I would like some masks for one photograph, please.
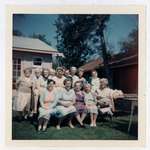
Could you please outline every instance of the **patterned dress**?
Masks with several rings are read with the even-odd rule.
[[[44,118],[48,120],[49,120],[51,114],[55,114],[56,110],[55,107],[56,109],[57,100],[56,96],[56,92],[55,90],[51,91],[51,92],[46,89],[45,92],[44,90],[40,97],[40,104],[41,106],[39,108],[39,117],[37,118]]]
[[[98,110],[96,105],[97,101],[96,98],[92,92],[86,93],[88,92],[84,92],[86,107],[87,105],[87,109],[89,113],[93,113],[98,114]]]
[[[57,89],[57,93],[58,103],[56,107],[56,117],[63,117],[71,113],[76,112],[76,109],[74,105],[73,104],[69,106],[65,106],[59,103],[60,102],[67,103],[65,104],[70,103],[74,103],[76,98],[75,93],[73,89],[71,89],[68,91],[64,88],[58,91]]]
[[[77,92],[75,92],[76,96],[76,100],[75,105],[77,112],[76,114],[85,113],[87,113],[87,111],[84,99],[84,93],[81,91]]]
[[[17,94],[14,100],[13,105],[13,110],[17,111],[21,111],[25,110],[28,111],[30,110],[31,94],[32,81],[31,78],[21,77],[23,78],[19,78],[17,82],[18,87]]]

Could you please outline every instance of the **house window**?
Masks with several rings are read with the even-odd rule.
[[[40,66],[42,65],[42,58],[34,58],[33,61],[33,65]]]
[[[21,59],[19,58],[13,58],[13,89],[16,88],[16,83],[17,79],[21,76]]]

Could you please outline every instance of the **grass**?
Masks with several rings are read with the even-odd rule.
[[[127,130],[129,121],[129,117],[127,114],[126,116],[122,116],[114,117],[113,121],[111,122],[107,120],[102,121],[104,122],[98,120],[96,128],[91,128],[89,127],[85,129],[77,127],[77,126],[73,129],[68,128],[70,127],[64,126],[60,129],[62,130],[57,130],[54,125],[50,125],[47,130],[47,132],[40,132],[40,133],[36,131],[36,126],[37,126],[36,122],[33,124],[30,123],[30,121],[25,121],[21,122],[13,121],[12,126],[12,139],[19,140],[34,140],[38,139],[43,140],[47,139],[60,140],[137,140],[137,116],[135,115],[133,119],[133,122],[131,128],[131,132],[127,134]]]

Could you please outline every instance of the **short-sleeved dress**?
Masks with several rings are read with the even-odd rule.
[[[68,91],[64,88],[62,88],[62,89],[58,91],[57,89],[57,91],[58,105],[57,103],[56,110],[56,117],[63,117],[71,113],[76,112],[76,109],[74,105],[73,105],[66,107],[60,104],[59,101],[62,101],[66,103],[73,102],[75,102],[75,97],[76,99],[75,93],[73,89],[71,89]]]
[[[45,92],[46,87],[47,89],[47,84],[48,78],[46,78],[42,77],[41,82],[41,88],[40,95],[44,90]]]
[[[71,76],[73,81],[73,85],[74,87],[75,82],[79,81],[79,77],[76,75],[72,76]]]
[[[87,110],[84,99],[84,93],[81,91],[77,92],[75,92],[76,97],[75,106],[77,111],[76,114],[85,113],[87,113]]]
[[[97,101],[99,101],[98,104],[100,109],[102,113],[106,113],[107,112],[112,114],[112,113],[111,109],[114,108],[113,95],[114,91],[111,89],[107,87],[108,88],[105,88],[101,90],[99,89],[97,92],[97,94],[100,98],[101,99]],[[106,107],[104,107],[105,104]]]
[[[21,111],[25,110],[28,111],[30,110],[31,94],[32,81],[31,78],[22,77],[18,79],[17,83],[18,85],[17,94],[14,100],[13,105],[13,110],[17,111]]]
[[[64,86],[64,80],[66,79],[63,75],[62,78],[60,78],[56,76],[54,77],[53,78],[54,82],[55,80],[55,85],[57,89],[58,90],[62,89]]]
[[[37,118],[41,118],[41,117],[46,119],[49,120],[51,114],[55,114],[56,110],[57,99],[56,96],[56,92],[53,88],[53,91],[49,92],[46,88],[45,92],[44,90],[40,97],[40,104],[41,106],[39,108],[39,117]]]
[[[84,92],[86,106],[89,113],[93,113],[98,114],[98,110],[96,105],[97,101],[95,96],[92,92],[86,93],[88,92]]]
[[[91,78],[91,82],[92,90],[90,91],[95,92],[100,88],[100,78]]]
[[[41,75],[38,79],[35,75],[32,80],[33,80],[33,89],[34,95],[40,95],[41,91],[41,87],[46,85],[43,85],[46,83],[42,83],[45,81],[43,81],[43,77]]]

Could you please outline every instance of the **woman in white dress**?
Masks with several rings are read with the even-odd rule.
[[[47,87],[47,83],[49,76],[50,71],[49,70],[48,68],[43,68],[42,73],[42,79],[41,90],[41,94]]]
[[[58,67],[56,70],[56,75],[57,76],[53,77],[53,79],[55,82],[56,83],[55,86],[57,89],[58,90],[59,90],[64,87],[64,79],[65,81],[64,73],[64,69],[62,67]]]
[[[66,86],[59,91],[57,91],[57,95],[58,101],[56,108],[56,116],[58,119],[58,123],[56,127],[58,129],[60,129],[60,127],[62,120],[67,116],[68,121],[69,119],[69,124],[68,124],[70,128],[74,128],[74,126],[72,124],[72,118],[74,115],[76,111],[75,105],[74,107],[76,97],[75,94],[74,90],[72,88],[72,80],[69,78],[68,78],[64,80],[64,86]]]
[[[74,83],[79,80],[79,78],[76,74],[77,72],[77,68],[75,67],[71,67],[70,70],[70,75],[72,78],[73,82],[73,86],[74,88]]]
[[[19,118],[21,119],[19,119],[21,122],[22,118],[23,115],[26,120],[30,112],[31,95],[32,84],[31,75],[32,71],[29,69],[25,69],[24,72],[24,77],[20,77],[17,81],[16,83],[17,87],[17,94],[13,104],[13,110],[19,112]]]
[[[98,113],[98,110],[96,105],[97,103],[96,97],[95,93],[92,93],[91,90],[91,85],[87,83],[85,84],[84,85],[84,96],[85,102],[87,109],[90,114],[91,123],[90,126],[92,127],[96,127],[96,121]]]
[[[100,87],[98,91],[97,89],[97,96],[99,108],[103,108],[101,107],[105,108],[104,104],[105,105],[107,106],[107,109],[99,109],[103,112],[101,113],[105,113],[107,112],[112,115],[113,112],[115,111],[114,100],[115,99],[119,97],[122,97],[123,95],[122,91],[120,90],[114,90],[109,88],[108,83],[108,79],[104,78],[100,79]]]
[[[92,88],[91,86],[92,89],[90,90],[93,92],[95,92],[99,89],[100,85],[100,78],[98,78],[98,75],[96,70],[93,70],[92,72],[91,83]]]
[[[47,87],[45,91],[44,90],[40,97],[40,101],[39,114],[38,130],[39,132],[42,128],[42,131],[46,131],[48,122],[50,118],[50,115],[55,113],[56,109],[55,108],[57,103],[56,92],[54,88],[55,82],[54,80],[48,79],[47,83]]]
[[[41,91],[41,87],[43,82],[43,78],[41,74],[41,70],[38,68],[37,68],[34,73],[35,73],[33,79],[32,78],[33,82],[33,86],[32,90],[33,94],[33,104],[31,110],[32,108],[32,111],[30,115],[31,116],[36,116],[37,112],[38,103]]]

